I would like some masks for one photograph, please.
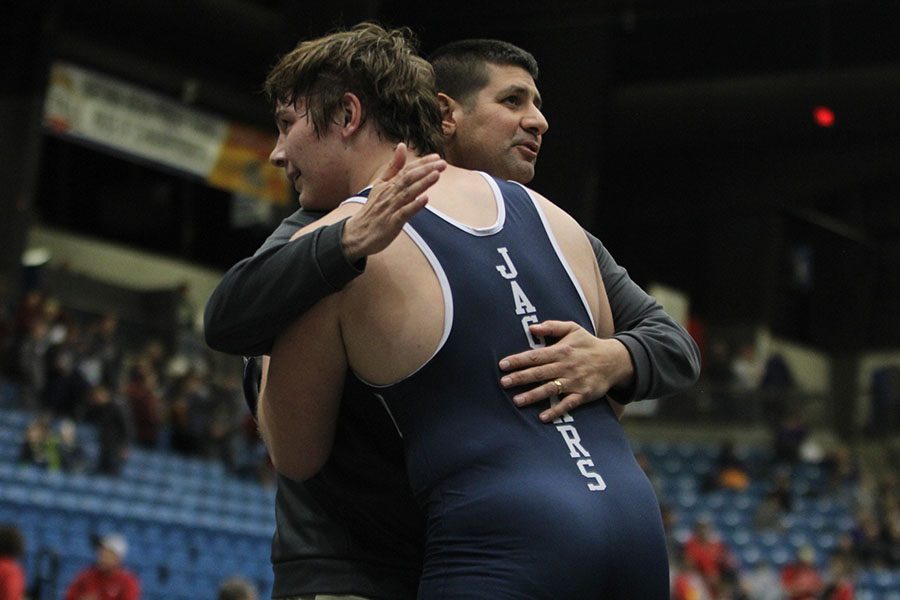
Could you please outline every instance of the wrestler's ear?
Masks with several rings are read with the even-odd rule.
[[[342,137],[348,137],[355,133],[361,127],[363,120],[363,107],[359,97],[351,92],[345,92],[341,98],[339,110],[336,121],[341,128]]]
[[[457,124],[457,115],[461,108],[460,104],[446,93],[438,92],[437,96],[441,113],[442,121],[442,130],[445,137],[449,138],[453,136],[456,130]]]

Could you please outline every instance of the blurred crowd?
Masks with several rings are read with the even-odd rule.
[[[269,484],[273,475],[263,446],[243,401],[240,378],[241,360],[209,351],[194,328],[192,314],[178,319],[177,331],[168,344],[151,334],[123,336],[117,314],[90,315],[76,314],[41,289],[31,289],[15,301],[0,304],[0,366],[4,377],[19,384],[22,407],[36,415],[23,438],[20,460],[53,469],[119,475],[132,447],[173,451],[181,455],[222,460],[233,473]],[[97,456],[87,453],[83,442],[87,425],[97,440]]]
[[[799,514],[799,496],[806,500],[830,499],[850,506],[854,515],[852,527],[839,533],[832,548],[826,550],[809,540],[796,547],[788,562],[780,564],[764,553],[747,561],[717,529],[712,514],[700,514],[690,525],[690,535],[679,540],[675,533],[681,516],[667,497],[649,460],[642,453],[636,457],[657,489],[669,541],[673,600],[849,600],[854,598],[857,576],[861,573],[900,569],[900,479],[895,468],[874,472],[861,468],[859,459],[847,445],[839,444],[831,451],[816,456],[802,452],[807,436],[800,418],[791,413],[773,435],[773,447],[762,462],[750,459],[730,441],[722,442],[712,470],[700,475],[699,488],[706,493],[722,490],[741,492],[760,480],[766,492],[753,507],[752,529],[754,533],[788,533]],[[820,467],[823,476],[820,483],[801,492],[793,484],[793,471],[811,462]]]
[[[21,389],[18,402],[34,416],[23,435],[19,461],[52,470],[119,475],[133,447],[220,460],[236,475],[271,484],[273,472],[255,426],[245,406],[240,385],[241,360],[208,351],[193,326],[194,316],[185,313],[168,345],[153,335],[124,337],[117,314],[77,315],[42,290],[29,290],[15,302],[0,302],[0,370]],[[849,445],[839,443],[824,449],[811,441],[810,427],[799,411],[783,410],[771,434],[772,446],[763,465],[753,461],[732,441],[723,442],[710,472],[697,473],[699,491],[729,490],[739,492],[761,482],[767,490],[753,507],[753,530],[786,532],[797,507],[797,493],[838,498],[854,507],[854,527],[840,535],[827,557],[812,545],[801,545],[787,563],[777,564],[765,555],[749,564],[716,529],[715,520],[704,514],[689,524],[690,536],[676,536],[681,517],[649,459],[639,452],[636,457],[657,490],[668,534],[673,600],[846,600],[854,597],[855,576],[862,570],[900,568],[900,485],[895,467],[875,476],[866,471]],[[748,352],[732,356],[730,362],[711,360],[709,378],[719,377],[733,394],[752,386],[786,390],[792,387],[791,373],[781,364],[768,364],[761,372],[751,371]],[[821,488],[797,492],[792,471],[805,463],[816,463],[825,475]],[[9,570],[22,543],[5,529],[0,550],[0,571]],[[98,553],[124,554],[124,540],[97,545]],[[224,585],[222,597],[239,598],[246,585],[239,581]],[[89,434],[95,441],[96,453],[88,452],[84,439]]]

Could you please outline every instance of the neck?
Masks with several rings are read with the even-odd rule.
[[[348,146],[348,151],[355,152],[351,165],[349,182],[351,187],[350,194],[355,193],[372,184],[381,176],[388,163],[392,160],[396,144],[382,139],[374,132],[354,141],[353,146]],[[406,154],[408,163],[418,157],[417,153],[407,148]]]

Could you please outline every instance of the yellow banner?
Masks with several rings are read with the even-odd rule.
[[[257,130],[237,124],[231,124],[218,157],[206,181],[212,186],[230,190],[270,201],[277,204],[286,204],[290,197],[288,183],[283,171],[269,164],[268,157],[275,143],[275,136],[264,134]]]

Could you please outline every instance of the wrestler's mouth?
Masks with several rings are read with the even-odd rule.
[[[299,180],[301,175],[300,171],[296,171],[287,175],[290,181],[292,186],[296,191],[300,192],[300,184]]]

